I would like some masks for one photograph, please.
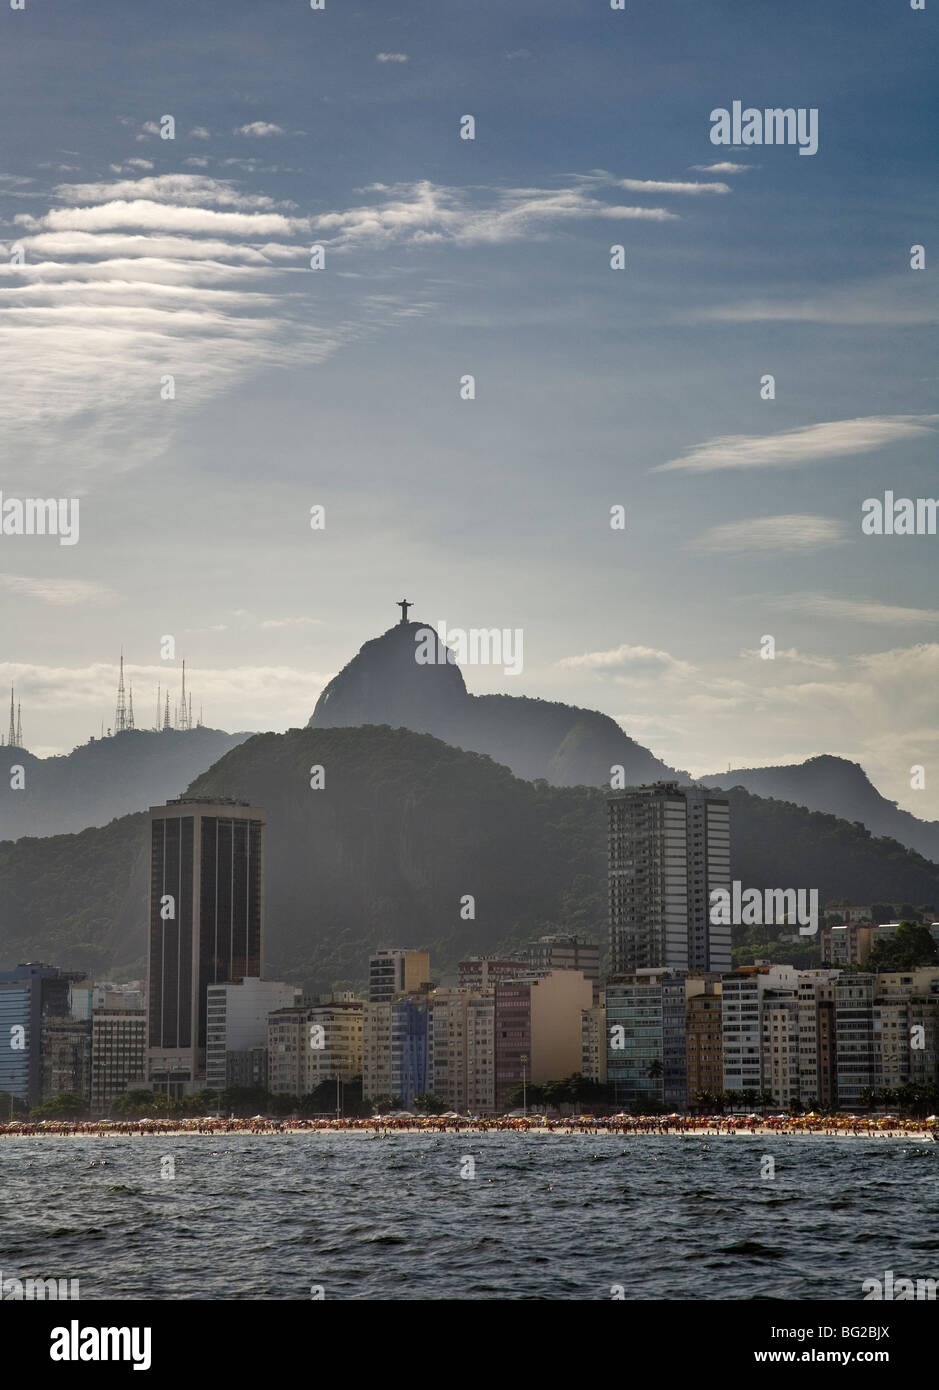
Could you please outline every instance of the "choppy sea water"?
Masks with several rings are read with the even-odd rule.
[[[608,1300],[621,1285],[625,1299],[860,1299],[863,1278],[939,1278],[939,1144],[902,1140],[775,1136],[767,1138],[487,1134],[394,1135],[312,1133],[296,1135],[157,1138],[31,1138],[0,1141],[0,1269],[3,1277],[79,1278],[82,1299],[309,1299],[318,1285],[326,1299]]]

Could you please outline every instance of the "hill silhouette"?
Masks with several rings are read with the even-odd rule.
[[[601,790],[522,781],[486,756],[462,751],[432,737],[382,725],[352,729],[306,729],[251,737],[194,780],[189,794],[244,798],[266,811],[266,977],[291,979],[313,990],[363,982],[368,952],[380,946],[405,945],[430,949],[435,979],[452,972],[463,956],[511,949],[548,930],[577,930],[607,942],[607,797]],[[74,968],[142,967],[146,943],[148,872],[147,818],[136,814],[78,834],[0,844],[0,967],[36,957]],[[939,904],[939,868],[893,841],[873,839],[863,827],[786,803],[761,799],[742,789],[731,790],[732,876],[753,887],[818,887],[821,904],[832,899]],[[316,791],[309,786],[313,766],[324,768],[325,786]],[[475,919],[460,917],[465,895],[475,898]]]
[[[791,802],[812,810],[828,812],[848,820],[861,822],[873,835],[890,837],[934,861],[939,861],[939,822],[922,820],[903,810],[876,789],[859,764],[833,755],[820,755],[800,764],[735,770],[696,779],[708,787],[740,786],[757,795]]]
[[[251,736],[246,732],[230,734],[220,730],[199,727],[184,731],[129,730],[79,746],[66,756],[38,758],[23,749],[5,747],[5,768],[18,763],[24,768],[25,786],[13,789],[10,775],[0,777],[0,839],[17,839],[22,836],[55,835],[106,824],[117,817],[158,804],[180,794],[190,781],[230,749]]]
[[[640,784],[680,774],[627,735],[614,720],[600,712],[529,697],[504,695],[471,696],[452,656],[433,634],[438,661],[422,665],[416,658],[422,634],[433,633],[426,623],[400,622],[366,644],[323,690],[307,726],[313,729],[383,724],[431,734],[459,748],[488,755],[528,781],[543,778],[556,786],[609,786],[612,766],[623,766],[627,783]]]

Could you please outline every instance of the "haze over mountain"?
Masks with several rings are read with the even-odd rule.
[[[363,645],[355,657],[323,689],[307,727],[326,728],[384,724],[432,734],[458,748],[487,754],[526,780],[545,779],[554,786],[610,786],[611,766],[624,766],[626,784],[640,784],[681,775],[625,733],[614,720],[600,712],[528,697],[501,695],[471,696],[454,657],[425,623],[402,621]],[[422,665],[416,658],[423,634],[432,634],[437,662]]]
[[[188,784],[230,749],[251,736],[248,732],[230,733],[202,726],[186,730],[128,730],[80,745],[66,756],[38,758],[23,749],[5,747],[5,769],[21,765],[25,773],[22,787],[12,785],[19,779],[8,773],[0,779],[0,840],[40,835],[55,835],[106,824],[115,818],[179,796]]]
[[[930,859],[939,862],[939,822],[920,820],[880,794],[859,764],[832,755],[821,755],[793,765],[731,770],[727,773],[709,775],[696,779],[705,786],[726,788],[740,786],[757,795],[792,802],[811,810],[827,812],[850,821],[860,822],[876,836],[889,836]]]
[[[256,735],[232,750],[192,783],[190,794],[238,797],[264,809],[266,820],[266,976],[294,980],[311,990],[362,983],[370,950],[392,944],[428,948],[436,980],[451,972],[464,955],[514,949],[543,932],[575,929],[607,942],[607,797],[600,789],[556,787],[519,780],[491,759],[406,730],[377,726]],[[0,969],[36,957],[89,971],[144,970],[149,876],[147,818],[139,813],[78,834],[0,844]],[[860,826],[737,790],[731,791],[732,876],[751,886],[816,886],[821,904],[832,899],[939,904],[939,868],[890,840],[875,840]],[[325,771],[325,786],[311,788],[311,768]],[[466,894],[475,900],[475,917],[460,916]]]

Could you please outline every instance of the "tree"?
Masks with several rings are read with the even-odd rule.
[[[88,1110],[88,1105],[84,1098],[76,1093],[70,1092],[63,1092],[55,1097],[48,1099],[39,1106],[34,1108],[30,1112],[30,1118],[39,1120],[50,1119],[72,1120],[86,1114]]]
[[[176,1113],[177,1109],[176,1103],[163,1092],[156,1092],[144,1089],[136,1089],[119,1094],[111,1101],[111,1114],[121,1117],[166,1116]]]
[[[401,1105],[401,1097],[397,1095],[384,1095],[378,1097],[371,1102],[373,1113],[378,1114],[385,1114],[400,1109]]]
[[[421,1113],[441,1115],[448,1108],[446,1101],[434,1093],[429,1092],[414,1096],[414,1108]]]
[[[929,928],[913,921],[905,920],[900,922],[892,937],[876,942],[872,947],[866,966],[869,972],[907,970],[939,963],[939,954]]]

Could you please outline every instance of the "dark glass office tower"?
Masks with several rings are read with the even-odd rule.
[[[207,801],[183,798],[150,810],[151,838],[148,1003],[148,1056],[150,1077],[173,1094],[181,1094],[205,1072],[207,989],[210,984],[229,983],[261,975],[263,919],[263,814],[247,804],[230,800]]]

